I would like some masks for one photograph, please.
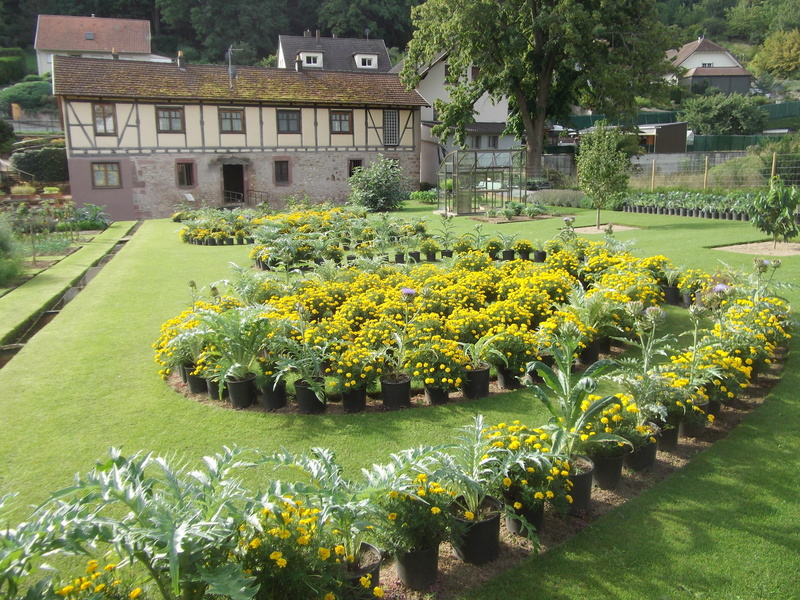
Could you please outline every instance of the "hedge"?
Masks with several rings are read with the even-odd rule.
[[[62,148],[47,147],[41,149],[18,152],[11,156],[10,163],[14,167],[32,175],[36,182],[59,182],[68,181],[69,177],[67,164],[66,149]]]
[[[17,56],[0,56],[0,85],[5,85],[18,80],[22,79],[25,75],[26,66],[24,58]]]

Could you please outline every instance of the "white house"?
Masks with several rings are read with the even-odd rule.
[[[675,66],[686,70],[678,83],[700,93],[710,87],[715,87],[727,94],[734,93],[745,94],[749,92],[752,76],[736,58],[726,49],[703,37],[684,45],[678,50],[672,50],[668,52],[667,56]]]
[[[52,71],[53,56],[58,55],[110,59],[116,57],[120,59],[160,62],[171,62],[171,58],[151,54],[151,45],[150,22],[146,20],[123,19],[57,15],[39,15],[34,46],[37,58],[37,70],[40,75]]]

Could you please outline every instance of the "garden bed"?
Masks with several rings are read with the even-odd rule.
[[[573,517],[562,517],[548,505],[545,511],[545,525],[539,538],[541,555],[568,541],[593,522],[629,500],[648,490],[686,465],[696,456],[707,449],[716,441],[724,437],[751,412],[762,403],[769,390],[779,381],[782,364],[774,364],[769,373],[761,376],[748,387],[733,406],[724,406],[720,417],[706,428],[706,433],[700,438],[682,438],[676,452],[658,452],[656,466],[647,472],[634,472],[627,468],[618,488],[613,492],[595,487],[592,493],[592,509],[586,514]],[[442,543],[439,562],[440,575],[433,587],[425,592],[414,592],[401,585],[393,560],[385,562],[381,570],[381,581],[387,600],[447,600],[460,597],[468,590],[493,579],[527,560],[537,552],[527,539],[510,533],[502,526],[500,555],[497,560],[485,565],[466,564],[454,557],[449,544]]]

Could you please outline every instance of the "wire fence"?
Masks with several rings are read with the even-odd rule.
[[[744,152],[727,152],[723,153],[701,153],[666,155],[657,157],[647,156],[634,160],[630,185],[632,189],[653,190],[660,188],[675,188],[729,190],[767,187],[772,176],[777,175],[788,185],[800,185],[800,154],[779,154],[775,153],[751,154]]]

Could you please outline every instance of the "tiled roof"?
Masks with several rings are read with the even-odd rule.
[[[743,67],[698,67],[696,68],[690,69],[684,74],[683,78],[696,77],[717,77],[721,76],[736,77],[752,77],[752,74]]]
[[[383,39],[339,38],[320,37],[318,41],[315,36],[292,36],[280,35],[279,40],[279,51],[283,53],[287,69],[294,69],[295,58],[299,52],[319,52],[323,54],[323,67],[318,70],[382,73],[389,72],[392,67],[386,46]],[[354,59],[354,54],[377,54],[377,69],[366,69],[358,68]]]
[[[673,51],[668,52],[667,57],[675,66],[679,66],[685,62],[690,56],[696,52],[720,52],[730,54],[725,48],[711,41],[704,37],[702,37],[681,47],[677,52]]]
[[[113,48],[122,53],[143,53],[147,54],[151,53],[150,24],[148,20],[141,20],[72,16],[52,15],[39,15],[35,43],[36,50],[54,50],[92,52],[111,52]]]
[[[183,69],[174,64],[118,60],[88,59],[56,55],[53,66],[53,82],[55,95],[116,99],[135,99],[161,101],[245,103],[256,102],[279,105],[428,106],[425,101],[415,90],[407,91],[397,75],[310,71],[306,69],[301,72],[285,69],[240,66],[231,90],[227,66],[188,64]]]

